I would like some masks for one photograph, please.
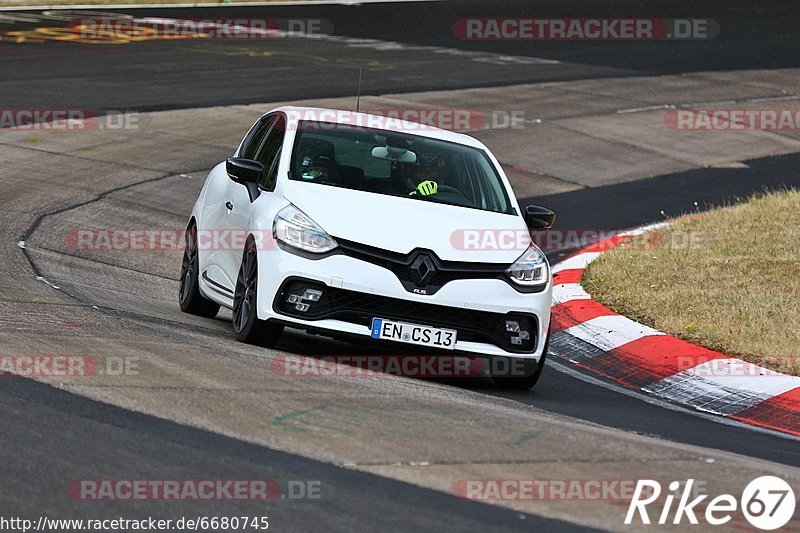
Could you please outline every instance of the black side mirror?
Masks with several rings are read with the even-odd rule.
[[[241,184],[252,183],[257,183],[263,172],[264,168],[262,164],[256,161],[242,158],[228,158],[226,162],[226,170],[229,177],[234,181]]]
[[[251,202],[253,202],[260,194],[258,183],[264,171],[264,166],[260,163],[256,161],[242,158],[228,158],[226,162],[226,170],[230,179],[247,187]]]
[[[528,205],[525,209],[525,213],[524,218],[527,225],[531,230],[546,230],[551,228],[554,223],[556,216],[552,210],[536,205]]]

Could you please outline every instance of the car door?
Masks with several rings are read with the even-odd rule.
[[[210,185],[203,212],[203,230],[206,244],[202,249],[207,258],[203,275],[206,279],[232,293],[235,281],[231,276],[236,248],[239,243],[234,242],[235,236],[230,233],[231,224],[228,219],[238,203],[241,209],[248,203],[240,201],[243,190],[246,196],[245,187],[236,183],[227,176],[223,169]],[[269,115],[260,119],[251,129],[246,136],[236,156],[254,160],[275,119],[275,115]]]
[[[224,219],[224,229],[232,234],[235,243],[226,255],[222,267],[225,272],[226,277],[235,283],[239,270],[244,244],[253,227],[252,220],[253,203],[245,186],[231,181],[226,207],[226,215]],[[257,149],[253,150],[243,150],[242,156],[255,160],[262,164],[264,168],[259,184],[259,188],[262,193],[254,202],[267,200],[266,195],[275,189],[276,168],[285,134],[286,119],[281,113],[271,117],[269,131],[262,138]]]

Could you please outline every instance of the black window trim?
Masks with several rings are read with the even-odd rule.
[[[262,185],[261,180],[259,180],[258,185],[259,189],[266,192],[274,192],[277,186],[277,165],[279,166],[283,148],[286,138],[286,128],[284,130],[282,140],[272,164],[268,170],[267,168],[267,178],[273,174],[273,168],[276,174],[276,178],[270,189]],[[284,128],[285,128],[288,123],[288,117],[284,112],[278,111],[266,115],[263,119],[268,119],[272,121],[269,129],[262,139],[255,156],[257,159],[260,154],[275,125],[279,118],[284,118]]]
[[[261,147],[264,140],[272,129],[273,123],[276,115],[275,113],[271,113],[260,118],[251,128],[246,135],[243,141],[240,149],[237,155],[243,157],[250,144],[257,140],[250,135],[254,137],[258,131],[258,130],[265,122],[269,122],[269,126],[261,139],[258,139],[258,146],[255,151],[256,156]]]
[[[261,190],[267,192],[274,192],[277,186],[278,169],[280,165],[280,158],[282,157],[283,143],[278,150],[271,166],[267,173],[267,183],[271,182],[270,181],[270,177],[275,176],[275,178],[272,182],[272,187],[268,188],[262,185],[260,181],[258,185]]]

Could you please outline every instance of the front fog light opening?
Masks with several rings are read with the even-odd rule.
[[[311,308],[311,304],[319,301],[323,293],[321,290],[305,288],[302,293],[297,292],[289,293],[286,298],[286,303],[293,305],[295,310],[304,313],[308,312]]]
[[[529,327],[527,323],[520,324],[521,320],[505,320],[505,331],[508,335],[509,342],[513,346],[522,346],[527,341],[531,340],[531,335],[529,329],[523,329]]]

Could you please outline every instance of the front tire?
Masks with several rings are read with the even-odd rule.
[[[186,313],[209,318],[215,317],[220,309],[220,305],[203,297],[199,289],[199,267],[197,243],[197,233],[196,226],[192,223],[185,233],[185,246],[180,277],[179,302],[181,310]]]
[[[233,327],[236,338],[241,342],[266,347],[274,347],[278,342],[283,330],[283,326],[266,321],[257,318],[258,264],[257,251],[253,237],[249,237],[245,247],[235,289],[233,305]]]
[[[549,346],[550,335],[548,331],[548,334],[542,355],[538,362],[513,358],[496,358],[500,361],[494,360],[490,361],[491,365],[491,377],[494,384],[501,389],[510,390],[528,390],[533,388],[537,383],[543,371]]]

